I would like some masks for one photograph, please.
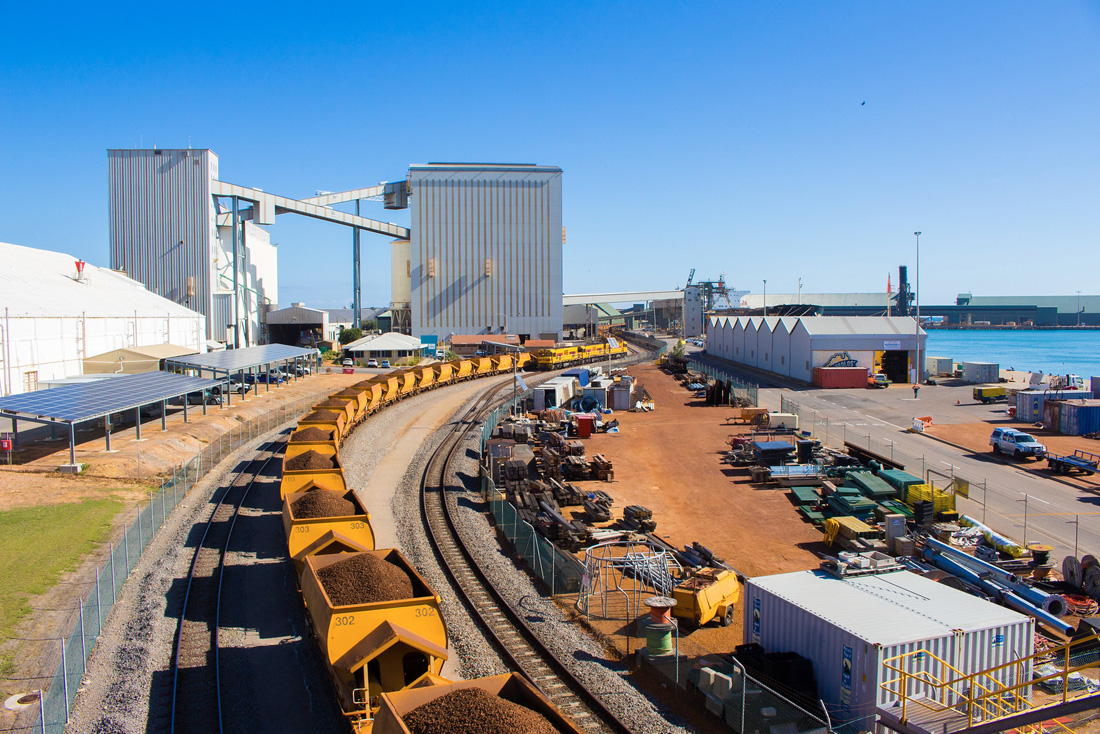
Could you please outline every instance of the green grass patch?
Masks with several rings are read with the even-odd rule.
[[[9,639],[18,623],[29,613],[28,599],[45,592],[57,583],[61,575],[76,568],[79,560],[107,536],[113,519],[125,506],[118,499],[97,499],[83,502],[24,508],[0,512],[0,640]]]

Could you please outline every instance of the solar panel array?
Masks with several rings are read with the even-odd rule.
[[[316,357],[317,349],[295,347],[279,344],[270,344],[239,349],[223,350],[201,354],[187,355],[166,360],[166,367],[200,368],[232,373],[266,365],[285,360]]]
[[[96,418],[217,386],[222,381],[163,372],[148,372],[132,375],[122,375],[89,383],[70,385],[4,397],[0,398],[0,410],[69,422],[77,422]]]

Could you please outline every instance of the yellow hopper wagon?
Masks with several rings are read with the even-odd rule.
[[[375,541],[369,515],[352,491],[341,494],[337,492],[315,489],[310,491],[287,494],[283,502],[283,526],[287,536],[289,554],[300,574],[304,563],[299,557],[302,551],[314,543],[316,539],[330,532],[341,539],[351,541],[361,550],[374,550]]]
[[[301,451],[292,455],[284,456],[282,478],[280,488],[280,499],[285,499],[288,494],[306,491],[312,487],[342,492],[347,491],[342,469],[337,454],[335,445],[328,447],[324,446],[302,447]],[[288,444],[287,452],[292,447]]]

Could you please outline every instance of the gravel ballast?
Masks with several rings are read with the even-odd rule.
[[[292,506],[294,518],[299,519],[334,518],[351,516],[357,513],[357,506],[338,492],[315,488],[294,502]]]
[[[499,697],[479,688],[467,688],[453,691],[418,707],[404,715],[402,719],[408,729],[414,734],[508,734],[519,732],[526,734],[556,734],[556,729],[544,716],[526,707]]]
[[[386,560],[368,553],[361,553],[318,570],[317,577],[333,605],[341,606],[410,599],[414,593],[412,581],[407,572]]]

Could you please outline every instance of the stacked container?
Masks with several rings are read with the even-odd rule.
[[[979,384],[995,383],[999,382],[1000,376],[999,364],[994,363],[976,362],[963,362],[961,365],[963,381],[968,383]]]
[[[1087,393],[1077,390],[1070,391],[1064,390],[1020,390],[1016,395],[1016,418],[1021,421],[1033,423],[1043,421],[1045,417],[1045,403],[1049,400],[1088,399],[1093,397],[1092,393]]]
[[[1058,425],[1058,429],[1062,434],[1079,436],[1100,431],[1100,400],[1092,399],[1084,399],[1082,400],[1066,400],[1061,402],[1061,409]]]

